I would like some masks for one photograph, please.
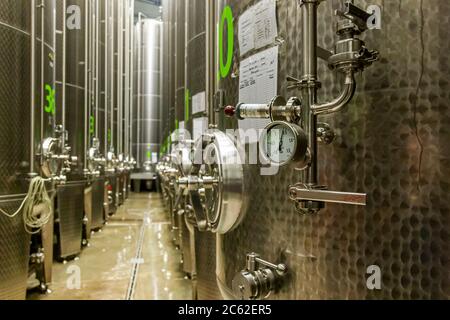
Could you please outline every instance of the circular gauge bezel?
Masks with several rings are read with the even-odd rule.
[[[267,126],[263,132],[260,138],[260,152],[263,159],[265,163],[269,163],[274,166],[282,167],[287,165],[291,163],[296,163],[305,162],[307,158],[308,148],[308,140],[306,135],[303,129],[299,126],[295,124],[289,123],[282,121],[274,121]],[[270,158],[267,154],[267,139],[269,132],[279,126],[283,129],[288,129],[292,133],[295,138],[294,143],[294,149],[288,159],[284,161],[276,161]]]

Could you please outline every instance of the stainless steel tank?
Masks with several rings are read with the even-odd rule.
[[[187,114],[187,101],[189,94],[185,87],[186,55],[186,1],[175,1],[172,14],[174,26],[173,33],[174,66],[173,75],[175,88],[174,89],[175,96],[173,101],[174,105],[169,112],[169,127],[170,131],[167,143],[168,151],[172,152],[176,142],[176,138],[174,135],[174,131],[179,128],[179,123],[184,120],[186,122],[189,118]],[[173,238],[174,244],[181,249],[184,247],[183,240],[184,218],[176,212],[178,210],[174,209],[169,214],[171,215]],[[173,196],[171,205],[174,206],[175,198]]]
[[[136,29],[135,47],[136,53],[136,66],[137,64],[135,89],[137,94],[133,124],[135,128],[135,140],[133,149],[136,156],[139,169],[143,169],[146,162],[154,163],[154,156],[159,154],[161,135],[161,71],[162,23],[159,21],[151,19],[139,19]]]
[[[287,188],[301,179],[292,166],[281,169],[280,174],[263,178],[258,167],[246,165],[244,182],[251,205],[241,226],[229,234],[219,237],[217,275],[224,293],[230,293],[233,277],[246,266],[246,254],[253,252],[274,263],[286,263],[289,276],[279,294],[269,297],[273,299],[444,299],[450,298],[449,254],[450,200],[448,196],[450,181],[449,168],[450,152],[448,142],[450,136],[449,97],[445,87],[450,81],[450,74],[447,56],[449,45],[447,32],[449,25],[441,18],[450,16],[450,4],[438,0],[401,2],[376,0],[357,2],[363,8],[375,4],[381,7],[383,14],[381,30],[366,31],[365,40],[382,53],[381,62],[366,71],[358,80],[358,87],[355,98],[346,111],[322,118],[337,131],[338,139],[331,146],[319,146],[319,180],[338,190],[368,192],[368,207],[352,207],[330,203],[319,215],[300,215],[289,200]],[[288,97],[301,93],[287,90],[286,76],[300,77],[301,58],[299,54],[301,19],[298,1],[277,1],[279,46],[278,93]],[[318,42],[321,47],[331,49],[334,42],[334,10],[340,7],[341,1],[332,0],[321,3],[318,14]],[[321,100],[326,101],[336,96],[339,81],[327,68],[326,63],[319,63],[319,78],[322,83]],[[228,4],[233,11],[235,48],[233,57],[236,67],[240,62],[237,40],[237,22],[241,13],[256,1],[229,0],[220,2],[220,11]],[[238,104],[239,78],[229,76],[220,81],[220,88],[224,90],[227,104]],[[373,265],[380,267],[382,276],[382,290],[369,290],[366,285],[368,268]],[[238,127],[236,122],[222,119],[222,129]]]
[[[177,109],[183,115],[180,117],[186,121],[186,128],[193,134],[193,119],[201,118],[206,116],[206,110],[199,112],[193,109],[193,101],[202,95],[206,95],[206,1],[202,0],[188,0],[186,3],[186,23],[185,58],[181,57],[181,49],[179,54],[177,49],[177,61],[185,64],[185,81],[186,93],[185,98],[188,104],[186,107],[184,101],[177,104]],[[185,223],[182,223],[184,256],[188,256],[190,249],[189,237],[195,237],[195,247],[197,286],[197,295],[199,300],[209,300],[220,299],[221,297],[216,281],[215,272],[210,271],[215,268],[216,256],[216,237],[213,233],[195,231],[196,235],[189,234]],[[177,100],[181,98],[177,93]]]
[[[187,32],[186,15],[187,1],[176,1],[175,16],[174,14],[175,19],[174,40],[175,66],[175,72],[174,76],[175,86],[175,99],[174,103],[175,107],[174,113],[171,117],[175,123],[184,120],[188,120],[186,113],[188,107],[186,103],[187,99],[190,96],[185,84],[186,80],[186,38]],[[175,125],[171,124],[173,130]]]
[[[71,155],[78,157],[77,161],[72,164],[70,173],[68,175],[68,181],[75,181],[84,180],[84,161],[86,153],[84,134],[86,120],[85,91],[85,75],[86,71],[85,62],[85,42],[86,34],[85,25],[86,13],[85,0],[65,0],[56,2],[57,21],[56,28],[57,26],[56,41],[57,45],[56,60],[56,102],[62,111],[58,113],[57,120],[58,124],[62,124],[67,133],[66,138],[66,144],[70,146],[71,150]],[[97,101],[95,95],[92,100],[93,104]],[[92,118],[92,124],[95,124],[95,118]],[[93,6],[95,2],[89,4]]]
[[[89,138],[87,142],[90,148],[95,147],[98,151],[97,156],[101,158],[106,157],[106,140],[107,134],[106,130],[107,126],[106,113],[107,107],[106,88],[106,47],[105,43],[106,25],[106,4],[105,0],[97,0],[89,4],[91,9],[89,13],[90,23],[88,26],[89,34],[87,54],[89,63],[87,69],[93,72],[86,74],[90,80],[87,84],[89,88],[89,94],[87,97],[87,102],[89,109],[89,119],[87,119],[87,128]],[[89,190],[91,195],[91,207],[90,230],[88,227],[88,233],[91,229],[97,230],[103,227],[105,223],[107,214],[105,207],[107,200],[105,197],[105,176],[104,163],[98,167],[100,167],[98,174],[94,174],[90,180]]]
[[[62,109],[58,114],[57,121],[61,125],[64,132],[65,142],[70,148],[70,156],[77,157],[77,161],[73,161],[67,176],[67,182],[57,187],[57,198],[55,210],[57,245],[57,254],[59,259],[65,259],[76,256],[81,252],[82,242],[84,210],[84,192],[87,182],[84,172],[84,162],[86,155],[85,136],[85,127],[88,113],[86,112],[85,95],[86,58],[84,49],[86,32],[84,19],[88,17],[84,0],[67,0],[56,2],[56,11],[57,15],[56,26],[56,104]],[[95,90],[91,91],[92,110],[97,99]],[[94,12],[95,2],[90,2],[90,12]],[[90,121],[94,125],[95,119],[92,115]],[[95,89],[95,84],[89,88]],[[93,134],[95,129],[90,127]]]
[[[54,102],[54,66],[55,46],[54,42],[55,4],[53,0],[44,1],[45,6],[38,7],[35,1],[15,1],[1,0],[0,5],[0,41],[4,44],[0,49],[1,69],[0,83],[1,93],[0,97],[1,111],[0,124],[3,132],[0,139],[1,161],[0,207],[10,214],[18,209],[28,189],[28,173],[41,174],[40,162],[36,156],[44,138],[54,136],[55,115],[57,111]],[[0,212],[0,299],[25,299],[30,251],[30,236],[25,231],[21,213],[11,219]],[[47,184],[47,190],[52,193],[53,185]],[[51,244],[48,255],[51,256]]]
[[[163,10],[162,15],[163,28],[162,41],[162,47],[161,51],[162,55],[162,89],[163,95],[162,93],[161,128],[161,137],[160,142],[162,145],[164,139],[169,136],[170,129],[169,118],[170,108],[173,108],[172,100],[174,97],[173,89],[174,85],[172,78],[173,63],[172,63],[174,56],[172,41],[174,33],[173,12],[175,9],[175,1],[163,0],[162,5]],[[135,63],[136,65],[136,58]]]
[[[118,204],[118,193],[117,182],[118,178],[116,173],[117,157],[117,69],[117,43],[117,1],[106,1],[105,10],[106,21],[105,34],[105,61],[106,68],[105,73],[106,99],[107,105],[106,118],[106,134],[105,138],[106,142],[105,148],[107,164],[105,169],[108,182],[108,191],[109,213],[110,215],[116,212]]]

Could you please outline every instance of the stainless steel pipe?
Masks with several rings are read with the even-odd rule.
[[[311,108],[314,115],[322,115],[334,113],[339,111],[349,103],[352,99],[355,93],[356,87],[356,83],[353,71],[349,70],[345,75],[344,88],[341,93],[337,98],[332,101],[326,103],[313,105]]]
[[[302,28],[302,66],[303,74],[301,79],[302,103],[302,126],[307,134],[308,138],[308,142],[311,159],[310,164],[304,172],[305,176],[303,180],[309,186],[316,186],[318,183],[317,138],[317,118],[312,112],[311,107],[316,104],[318,84],[317,79],[317,11],[320,0],[302,0],[301,4]]]
[[[30,103],[30,115],[31,119],[30,124],[31,124],[30,133],[30,174],[33,175],[35,174],[35,144],[35,109],[36,87],[36,25],[36,0],[31,0],[31,60],[30,67],[31,78]]]

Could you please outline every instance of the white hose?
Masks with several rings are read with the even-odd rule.
[[[2,213],[10,218],[14,218],[23,210],[23,219],[26,232],[30,234],[36,234],[48,223],[51,218],[53,212],[53,208],[51,200],[49,197],[45,187],[45,180],[40,177],[36,177],[31,181],[27,195],[18,209],[14,214],[10,214],[0,208],[0,212]]]

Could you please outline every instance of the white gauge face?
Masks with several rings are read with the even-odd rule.
[[[269,159],[274,163],[280,164],[284,164],[292,159],[296,151],[296,137],[294,132],[286,125],[279,124],[271,128],[270,128],[265,136],[264,147],[265,155]]]

